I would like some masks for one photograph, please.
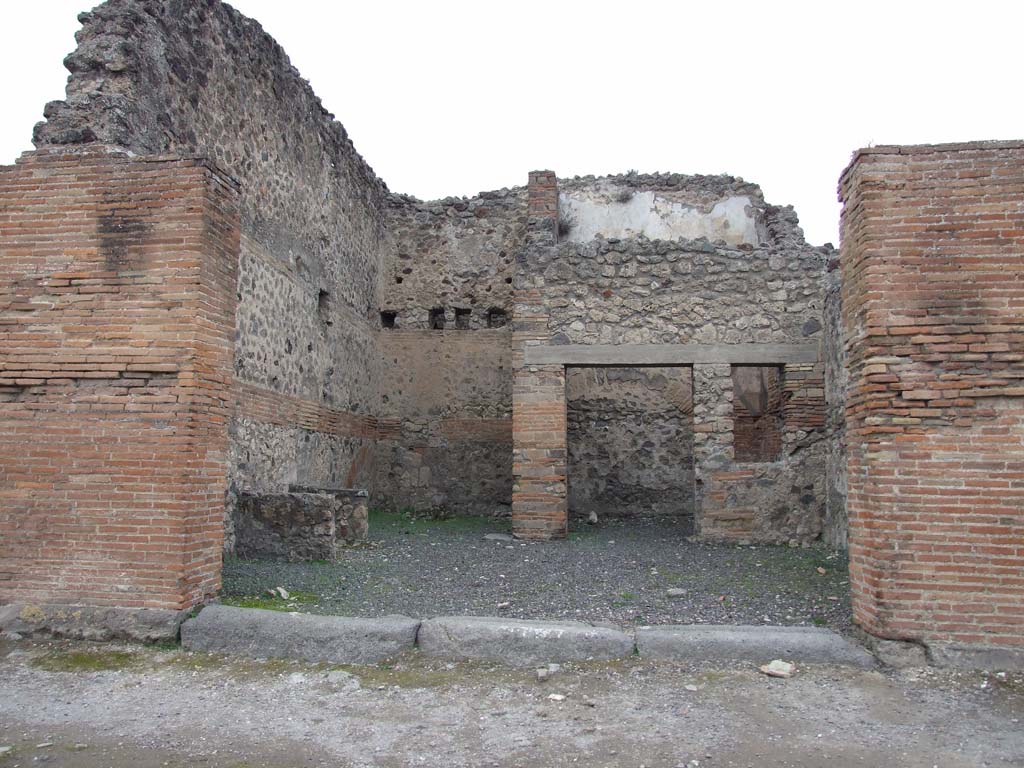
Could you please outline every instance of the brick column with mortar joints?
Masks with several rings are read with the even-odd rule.
[[[220,586],[228,446],[227,421],[231,409],[239,228],[236,184],[204,159],[134,156],[116,148],[94,145],[79,148],[56,148],[27,153],[13,166],[0,168],[0,420],[0,601],[183,610],[216,594]]]
[[[550,343],[548,314],[543,297],[544,281],[541,275],[529,273],[530,256],[538,250],[556,247],[558,232],[558,199],[557,180],[554,171],[530,171],[528,191],[529,219],[523,253],[517,255],[514,285],[513,321],[513,486],[512,512],[513,533],[520,538],[547,539],[566,536],[567,528],[567,457],[565,372],[562,365],[526,366],[523,359],[526,346]]]
[[[846,394],[849,539],[851,588],[855,622],[875,636],[928,643],[934,657],[1024,666],[1024,291],[1024,142],[980,142],[972,144],[873,148],[859,151],[839,181],[842,213],[842,312],[850,382]],[[985,656],[964,656],[986,648]]]

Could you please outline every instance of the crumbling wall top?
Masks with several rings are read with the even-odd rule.
[[[641,236],[653,240],[706,239],[732,246],[754,247],[771,244],[804,245],[803,233],[791,208],[782,208],[767,204],[758,185],[727,175],[689,175],[670,173],[641,174],[631,172],[617,175],[576,177],[558,181],[561,229],[568,240],[583,243],[596,238],[627,238]]]
[[[65,100],[48,103],[32,138],[37,146],[101,143],[120,146],[140,154],[175,154],[208,156],[241,182],[244,229],[279,253],[299,252],[308,263],[335,237],[329,232],[334,211],[360,209],[369,214],[367,220],[381,219],[387,188],[358,153],[342,125],[334,119],[288,59],[283,49],[255,22],[219,0],[110,0],[79,17],[83,26],[77,34],[78,48],[64,60],[70,73]]]

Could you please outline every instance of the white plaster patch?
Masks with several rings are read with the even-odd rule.
[[[586,242],[600,235],[606,238],[621,238],[643,235],[650,239],[673,240],[678,238],[695,239],[703,237],[712,242],[721,240],[730,245],[759,244],[756,212],[747,196],[728,197],[719,201],[708,211],[663,197],[652,191],[639,191],[621,202],[616,194],[562,193],[559,202],[563,214],[571,224],[567,239],[574,242]]]

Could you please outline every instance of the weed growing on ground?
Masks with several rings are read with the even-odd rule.
[[[319,597],[316,593],[298,591],[289,593],[289,597],[285,599],[278,595],[272,596],[268,594],[249,596],[224,596],[221,600],[222,604],[242,608],[255,608],[288,612],[298,610],[303,606],[317,603]]]

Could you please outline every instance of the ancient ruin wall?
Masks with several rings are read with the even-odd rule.
[[[380,285],[381,427],[375,488],[378,505],[395,509],[442,510],[471,514],[508,515],[511,498],[511,295],[516,254],[522,249],[525,226],[525,188],[427,202],[396,195],[391,196],[387,220],[391,243]]]
[[[213,159],[239,182],[242,231],[235,363],[238,409],[232,424],[232,485],[238,490],[283,491],[290,480],[312,485],[366,484],[372,471],[373,418],[377,404],[376,292],[385,246],[386,189],[354,149],[342,126],[333,120],[278,46],[257,24],[221,2],[165,0],[111,0],[82,18],[78,49],[65,60],[71,74],[66,101],[50,103],[34,135],[38,146],[107,142],[136,152],[199,155]]]
[[[526,188],[481,193],[474,198],[451,198],[426,203],[403,195],[392,195],[389,200],[388,229],[394,241],[385,258],[379,301],[381,311],[392,313],[394,325],[399,330],[431,330],[431,310],[442,310],[446,329],[474,330],[506,326],[511,308],[515,256],[523,247],[526,219]]]
[[[842,177],[842,311],[849,368],[847,423],[851,586],[855,621],[874,635],[930,643],[934,658],[969,664],[1020,664],[1024,640],[1024,402],[1024,142],[983,142],[963,145],[882,147],[860,150]],[[1003,648],[1016,662],[994,656],[972,657],[963,647]]]
[[[387,508],[507,516],[511,499],[511,365],[508,329],[482,330],[388,331],[381,333],[383,412],[388,415],[381,420],[376,489],[377,503]]]
[[[559,181],[559,243],[528,247],[517,291],[516,318],[525,344],[821,344],[823,301],[822,278],[832,249],[807,246],[791,209],[766,205],[757,186],[729,177],[631,176]],[[697,498],[704,510],[701,532],[710,537],[813,540],[820,535],[824,513],[824,397],[823,364],[787,364],[782,371],[783,427],[781,456],[774,462],[735,462],[733,450],[733,390],[730,366],[704,366],[699,384],[694,370],[694,397]],[[657,225],[646,229],[633,213],[617,215],[615,207],[630,208],[640,196]],[[698,233],[697,238],[649,239],[643,232]],[[523,378],[524,397],[541,398]],[[581,226],[582,211],[588,216],[583,234],[574,238],[573,231]],[[596,201],[612,211],[601,214]],[[573,201],[586,200],[589,209]]]
[[[843,337],[841,285],[837,259],[830,263],[825,285],[823,344],[825,369],[826,427],[826,513],[822,539],[830,546],[844,550],[848,543],[847,495],[846,408],[846,394],[848,383],[846,352]]]

